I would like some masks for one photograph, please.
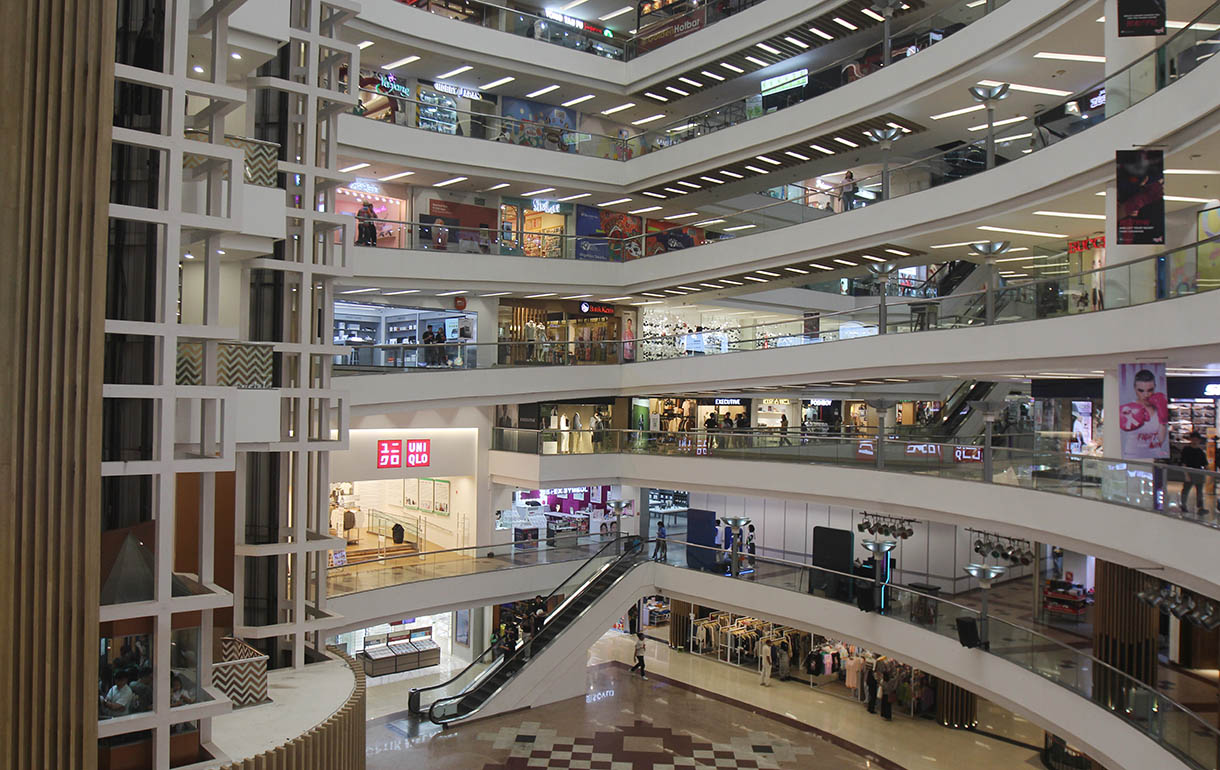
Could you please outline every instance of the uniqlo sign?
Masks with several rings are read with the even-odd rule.
[[[398,468],[412,468],[429,466],[431,457],[430,446],[430,439],[411,440],[378,440],[377,445],[377,469]],[[404,453],[404,442],[406,446]]]

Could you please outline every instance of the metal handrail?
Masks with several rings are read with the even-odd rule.
[[[475,551],[499,547],[512,544],[512,543],[475,546],[467,546],[463,547],[405,554],[398,554],[381,558],[373,558],[360,561],[348,562],[344,565],[328,566],[327,571],[344,569],[348,567],[374,563],[384,563],[392,560],[413,558],[420,559],[427,557],[454,553],[462,551]],[[600,538],[601,534],[595,533],[555,536],[546,540],[578,540],[582,538]]]

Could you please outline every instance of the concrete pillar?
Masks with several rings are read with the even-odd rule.
[[[1102,454],[1106,457],[1120,458],[1122,455],[1121,430],[1117,412],[1121,406],[1119,380],[1117,365],[1107,369],[1103,377],[1103,406],[1106,418],[1103,423],[1102,430]]]

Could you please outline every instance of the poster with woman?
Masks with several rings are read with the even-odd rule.
[[[1132,363],[1119,365],[1120,426],[1122,441],[1122,455],[1124,459],[1163,459],[1169,457],[1168,425],[1168,405],[1165,363]]]

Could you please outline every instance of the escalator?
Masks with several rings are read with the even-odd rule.
[[[929,430],[936,435],[946,437],[957,436],[972,412],[969,402],[986,400],[995,388],[997,383],[977,380],[966,380],[959,384],[944,403],[940,412],[941,420],[929,426]]]
[[[637,537],[631,536],[615,539],[605,545],[545,598],[548,606],[559,601],[558,606],[547,615],[542,629],[530,642],[528,650],[522,641],[508,654],[498,658],[496,648],[489,647],[476,657],[471,664],[447,681],[430,687],[413,689],[409,697],[409,708],[412,713],[443,726],[469,717],[477,712],[534,658],[579,618],[642,559],[642,541]]]

